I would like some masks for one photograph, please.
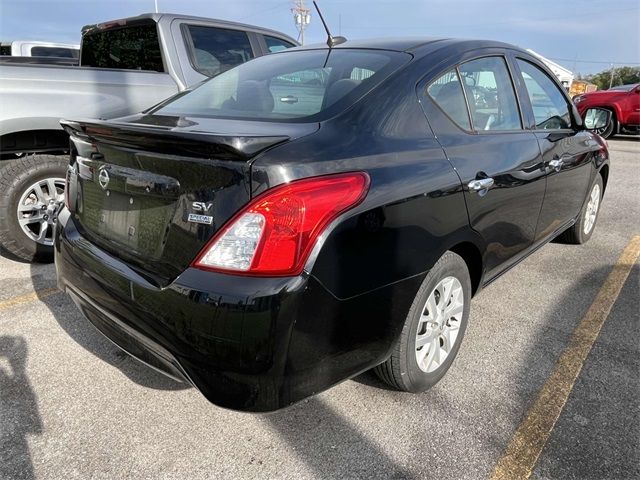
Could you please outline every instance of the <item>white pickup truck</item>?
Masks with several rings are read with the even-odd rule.
[[[80,46],[75,44],[34,41],[17,40],[10,42],[4,42],[0,44],[0,56],[27,57],[38,57],[45,58],[50,57],[59,58],[78,59]]]
[[[294,46],[295,40],[279,32],[248,25],[196,17],[155,13],[88,26],[82,29],[80,60],[78,67],[16,63],[2,60],[0,66],[0,247],[26,261],[51,261],[53,251],[53,227],[58,206],[63,202],[69,140],[59,123],[62,118],[113,118],[142,111],[173,95],[252,58]]]

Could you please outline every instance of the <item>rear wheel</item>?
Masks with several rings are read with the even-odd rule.
[[[393,349],[392,355],[387,361],[375,368],[377,375],[388,384],[397,389],[412,392],[422,392],[434,385],[442,378],[451,365],[457,354],[467,326],[471,295],[471,284],[468,270],[463,258],[452,252],[446,252],[429,272],[421,286],[408,313],[402,332]]]
[[[560,235],[560,240],[574,244],[582,244],[587,242],[592,236],[598,216],[603,192],[603,183],[602,178],[599,174],[590,191],[589,195],[582,209],[579,217],[575,224]]]
[[[9,252],[23,260],[49,262],[53,260],[53,230],[57,214],[64,200],[65,179],[68,162],[67,156],[43,155],[34,155],[8,161],[3,161],[0,165],[0,188],[3,193],[0,197],[0,245]]]

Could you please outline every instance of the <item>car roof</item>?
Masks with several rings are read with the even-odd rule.
[[[282,32],[253,25],[211,18],[171,13],[144,13],[137,16],[111,20],[95,24],[84,25],[81,30],[82,34],[97,28],[102,29],[106,29],[112,26],[123,26],[129,23],[133,23],[146,20],[151,20],[157,23],[162,19],[170,22],[175,19],[209,22],[218,26],[257,32],[287,39],[296,44],[298,43],[287,35]]]
[[[333,47],[336,49],[374,49],[406,52],[421,56],[444,47],[464,49],[497,48],[508,49],[514,49],[526,54],[527,52],[522,48],[506,43],[490,40],[436,37],[428,37],[401,37],[348,40]],[[327,43],[319,43],[297,47],[294,50],[328,49]]]

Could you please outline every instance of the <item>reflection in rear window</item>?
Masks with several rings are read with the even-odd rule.
[[[201,115],[228,118],[247,118],[263,120],[317,121],[328,110],[336,111],[349,105],[411,58],[408,54],[398,52],[363,50],[335,49],[330,51],[326,50],[288,51],[258,58],[221,74],[189,93],[166,103],[153,113],[167,115]]]

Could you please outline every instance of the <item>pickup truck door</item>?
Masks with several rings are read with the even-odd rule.
[[[542,241],[567,227],[567,223],[577,217],[581,210],[589,188],[593,169],[591,160],[595,145],[590,133],[576,128],[569,100],[557,83],[542,69],[533,63],[522,58],[515,58],[515,69],[521,80],[523,104],[540,147],[547,177],[546,192],[536,232],[536,241]]]
[[[640,83],[630,92],[626,95],[623,101],[622,109],[626,114],[623,123],[625,125],[640,127]]]
[[[462,183],[471,227],[480,234],[485,244],[485,278],[489,280],[514,263],[526,253],[533,242],[537,222],[545,191],[545,176],[537,140],[533,133],[524,129],[511,77],[504,54],[499,49],[496,54],[478,58],[478,52],[468,52],[467,56],[471,58],[432,81],[424,90],[423,103],[432,128]]]

